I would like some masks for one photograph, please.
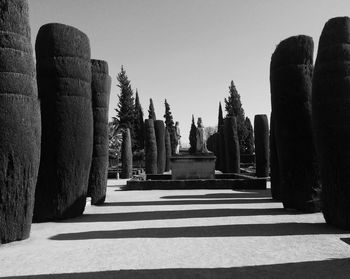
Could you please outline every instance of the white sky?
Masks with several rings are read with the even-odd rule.
[[[33,45],[37,32],[41,25],[51,22],[59,22],[77,27],[89,36],[93,58],[108,61],[113,82],[110,103],[110,117],[114,116],[119,94],[116,77],[123,64],[133,87],[138,89],[145,117],[148,116],[149,97],[153,99],[158,119],[163,119],[165,97],[169,102],[175,121],[179,121],[183,140],[187,142],[192,114],[202,118],[205,126],[214,126],[217,122],[218,103],[228,96],[228,87],[232,79],[240,95],[245,112],[252,122],[255,114],[270,114],[269,66],[271,55],[279,42],[287,37],[300,34],[312,36],[315,42],[315,55],[319,37],[325,22],[332,17],[350,15],[350,0],[298,0],[292,1],[272,0],[84,0],[29,0]]]

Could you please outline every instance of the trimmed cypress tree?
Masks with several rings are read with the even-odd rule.
[[[42,26],[38,33],[35,46],[36,52],[38,93],[41,101],[42,123],[42,133],[41,160],[35,197],[34,220],[39,222],[80,216],[83,212],[85,207],[93,147],[93,120],[91,90],[91,68],[89,39],[82,31],[70,26],[55,23]]]
[[[132,163],[133,165],[132,156],[132,148],[130,131],[129,127],[123,131],[123,132],[122,153],[121,151],[122,167],[121,178],[126,179],[131,178],[132,176]]]
[[[145,122],[145,168],[146,174],[157,174],[157,145],[153,119],[146,119]]]
[[[165,152],[166,156],[165,165],[165,172],[168,172],[170,169],[170,158],[172,154],[171,145],[170,135],[168,131],[169,130],[165,128]]]
[[[154,121],[156,120],[156,116],[154,107],[152,98],[150,98],[150,103],[148,113],[149,111],[149,114],[148,119],[152,119]]]
[[[240,173],[240,152],[238,136],[236,118],[234,117],[226,117],[224,120],[224,130],[225,148],[227,156],[226,157],[226,172],[231,173]]]
[[[314,132],[320,165],[322,185],[322,203],[324,216],[327,223],[341,228],[350,229],[350,178],[349,174],[350,160],[350,151],[349,147],[350,137],[350,130],[349,119],[350,105],[349,101],[350,93],[350,84],[349,80],[350,66],[350,48],[349,44],[350,40],[350,17],[337,17],[329,20],[325,25],[320,37],[318,50],[313,79],[312,101],[313,121]]]
[[[250,120],[247,116],[245,119],[245,123],[244,124],[246,128],[246,136],[244,141],[245,149],[245,154],[249,155],[253,155],[254,153],[254,133],[252,125]]]
[[[285,208],[291,208],[306,212],[314,212],[319,210],[320,206],[318,194],[320,190],[319,177],[311,124],[311,96],[313,64],[313,41],[311,37],[301,35],[299,36],[291,37],[281,42],[277,47],[271,58],[270,75],[271,89],[272,111],[274,118],[274,128],[279,166],[281,193],[281,200]]]
[[[270,178],[271,192],[272,198],[276,200],[280,200],[281,198],[281,193],[280,195],[281,189],[280,182],[279,163],[277,154],[277,150],[276,143],[274,118],[273,113],[271,113],[270,128],[270,137],[269,141],[270,147]]]
[[[269,177],[269,131],[268,120],[266,115],[255,115],[254,122],[254,133],[255,143],[256,165],[256,177]]]
[[[0,244],[24,239],[29,237],[33,213],[35,188],[39,166],[40,154],[41,129],[40,110],[36,82],[36,78],[29,22],[28,4],[26,0],[2,0],[0,10],[0,123],[1,127],[0,134]]]
[[[194,120],[194,115],[192,115],[192,121],[191,126],[190,133],[189,137],[190,145],[189,153],[191,154],[195,154],[196,152],[196,142],[197,144],[196,137],[196,131],[197,129]]]
[[[224,121],[222,107],[221,102],[219,102],[219,106],[218,117],[218,128],[220,125],[224,125]]]
[[[161,120],[156,120],[155,122],[154,120],[154,125],[156,138],[157,148],[157,173],[159,174],[163,174],[165,170],[166,160],[165,140],[165,131],[164,122]]]
[[[144,132],[145,134],[144,127],[144,119],[142,107],[139,100],[139,96],[136,88],[135,104],[134,119],[134,142],[133,149],[136,150],[144,149]]]
[[[216,162],[216,169],[225,172],[226,164],[225,150],[224,131],[224,124],[223,113],[222,109],[221,102],[219,102],[218,122],[218,129],[216,143],[217,147],[216,148],[217,152],[216,157],[217,155]]]
[[[91,82],[93,117],[94,134],[93,149],[92,161],[90,170],[88,190],[88,194],[91,198],[91,204],[94,205],[102,204],[105,200],[106,194],[108,170],[109,148],[108,134],[109,130],[108,117],[109,101],[111,86],[111,78],[108,74],[108,62],[101,60],[91,60],[92,82]]]

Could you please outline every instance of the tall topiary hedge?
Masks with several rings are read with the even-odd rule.
[[[33,213],[35,188],[39,166],[41,133],[40,107],[37,94],[36,77],[30,33],[28,5],[27,0],[0,0],[0,127],[0,244],[24,239],[29,237]]]
[[[166,164],[166,158],[165,139],[165,129],[164,122],[161,120],[156,120],[155,122],[154,120],[154,125],[156,138],[157,148],[157,173],[160,174],[164,173]]]
[[[266,115],[255,115],[254,122],[254,136],[255,144],[256,166],[256,177],[268,177],[269,175],[269,131],[268,120]]]
[[[53,23],[42,26],[39,31],[36,40],[37,80],[39,97],[41,101],[42,123],[42,146],[41,159],[37,187],[35,195],[35,202],[34,217],[35,221],[47,221],[75,217],[81,215],[85,209],[90,167],[92,158],[93,142],[93,120],[91,96],[91,75],[90,46],[88,37],[81,31],[73,27],[61,24]]]
[[[224,120],[224,135],[225,145],[226,157],[225,155],[226,161],[226,172],[231,173],[239,173],[240,171],[240,152],[239,141],[237,131],[237,125],[236,118],[234,117],[226,117]]]
[[[170,169],[170,158],[172,154],[171,140],[170,135],[167,128],[165,128],[165,152],[166,156],[165,163],[165,172],[168,172]]]
[[[131,178],[132,176],[133,161],[132,160],[132,147],[130,130],[131,129],[127,128],[123,131],[123,138],[121,154],[122,166],[121,178],[126,179]]]
[[[316,156],[313,138],[311,120],[311,97],[313,65],[313,41],[311,37],[301,35],[288,38],[280,43],[273,54],[271,59],[270,72],[272,111],[274,118],[274,132],[278,158],[281,188],[281,199],[285,208],[291,208],[306,212],[314,212],[320,209],[319,194],[320,187]]]
[[[350,229],[350,147],[350,77],[350,18],[346,17],[337,17],[329,20],[324,27],[320,37],[318,50],[313,79],[312,101],[313,119],[313,124],[318,154],[320,161],[320,165],[322,184],[322,197],[323,213],[327,223],[346,229]]]
[[[145,122],[145,168],[146,174],[157,174],[157,145],[153,119],[146,119]]]
[[[108,74],[108,64],[106,61],[98,60],[91,60],[92,81],[91,82],[92,97],[93,119],[94,130],[93,151],[92,160],[89,178],[88,194],[91,198],[91,204],[96,205],[101,204],[105,201],[107,184],[108,168],[108,158],[109,154],[108,141],[108,117],[109,101],[111,85],[111,78]]]
[[[270,178],[271,192],[272,198],[276,200],[280,200],[281,196],[280,194],[281,190],[280,181],[279,164],[278,160],[276,143],[275,132],[274,118],[273,113],[271,113],[270,126],[270,137],[269,141],[270,153]]]

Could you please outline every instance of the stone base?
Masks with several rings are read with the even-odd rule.
[[[170,165],[172,173],[172,180],[200,179],[215,179],[215,163],[216,157],[210,154],[208,155],[190,155],[174,156],[170,158]]]

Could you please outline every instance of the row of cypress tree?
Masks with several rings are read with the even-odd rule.
[[[326,23],[320,36],[316,61],[313,66],[313,52],[314,46],[312,38],[302,35],[291,37],[281,42],[277,47],[271,58],[270,75],[272,108],[270,141],[271,149],[271,186],[273,198],[282,200],[284,207],[297,209],[302,211],[311,212],[322,210],[327,223],[346,229],[350,229],[350,181],[348,169],[350,165],[350,127],[348,121],[350,108],[349,101],[350,85],[349,81],[350,41],[350,18],[346,17],[332,18]]]
[[[0,73],[0,121],[1,125],[0,158],[1,171],[0,176],[0,244],[29,237],[32,219],[39,222],[63,219],[81,215],[84,211],[88,190],[94,204],[102,203],[105,197],[107,176],[108,158],[108,109],[110,82],[107,62],[99,60],[91,60],[89,39],[84,33],[73,27],[62,24],[47,24],[41,27],[35,42],[36,66],[35,70],[28,17],[28,4],[26,0],[2,1],[0,25]]]

